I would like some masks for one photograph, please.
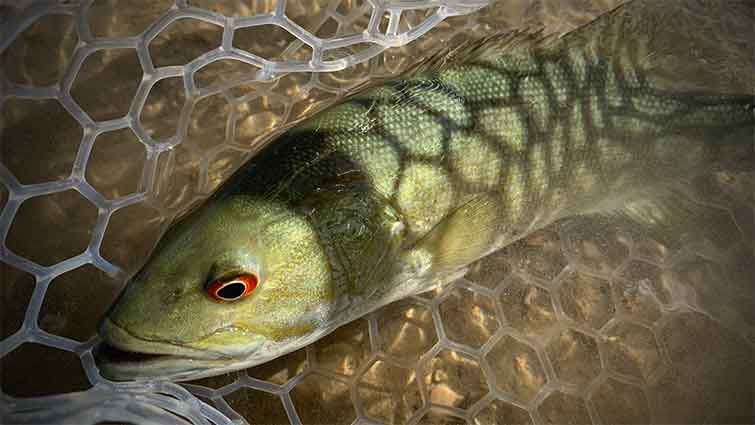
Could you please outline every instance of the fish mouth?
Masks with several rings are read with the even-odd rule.
[[[203,371],[220,368],[238,360],[227,354],[209,350],[200,350],[168,342],[152,341],[140,338],[134,335],[108,318],[101,323],[100,334],[103,338],[95,347],[93,351],[95,362],[103,377],[115,381],[159,379],[176,380],[191,379]]]
[[[324,327],[301,338],[295,338],[285,341],[275,341],[267,340],[247,341],[242,344],[229,344],[223,347],[224,353],[216,350],[199,349],[162,341],[152,341],[135,336],[109,318],[105,318],[100,327],[101,340],[94,348],[93,352],[95,363],[102,377],[112,381],[152,381],[156,380],[183,381],[193,380],[251,367],[273,359],[313,342],[337,327]]]
[[[99,359],[107,359],[107,361],[116,363],[131,362],[150,361],[155,359],[164,358],[170,355],[165,354],[156,354],[122,350],[105,342],[102,342],[96,346],[96,357]]]

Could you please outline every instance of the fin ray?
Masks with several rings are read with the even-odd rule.
[[[504,218],[500,214],[500,200],[493,193],[477,194],[450,213],[431,230],[415,243],[413,251],[425,253],[431,257],[431,270],[436,273],[440,271],[451,271],[476,260],[489,253],[499,239],[506,235],[502,230],[504,226]]]

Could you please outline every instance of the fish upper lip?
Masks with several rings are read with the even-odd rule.
[[[107,379],[118,381],[166,380],[177,381],[215,375],[217,370],[236,370],[232,368],[233,363],[244,359],[232,355],[180,346],[167,342],[150,341],[137,337],[107,317],[101,324],[101,333],[105,336],[95,348],[94,352],[95,362],[101,375]]]
[[[203,350],[187,347],[165,341],[153,341],[138,337],[109,318],[105,318],[100,328],[103,339],[101,343],[121,352],[147,355],[181,357],[196,359],[206,359],[210,360],[221,359],[231,359],[229,355],[224,353],[210,350]]]

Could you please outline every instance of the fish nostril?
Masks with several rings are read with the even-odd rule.
[[[173,304],[178,301],[182,293],[183,292],[179,289],[174,289],[170,291],[163,297],[163,301],[167,304]]]

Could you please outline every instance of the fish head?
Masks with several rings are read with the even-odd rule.
[[[116,380],[132,380],[160,378],[175,380],[196,378],[261,363],[297,348],[323,330],[332,306],[333,288],[327,258],[309,221],[282,205],[238,195],[205,204],[168,230],[145,265],[128,283],[101,323],[99,330],[102,341],[95,352],[97,364],[104,377]]]

